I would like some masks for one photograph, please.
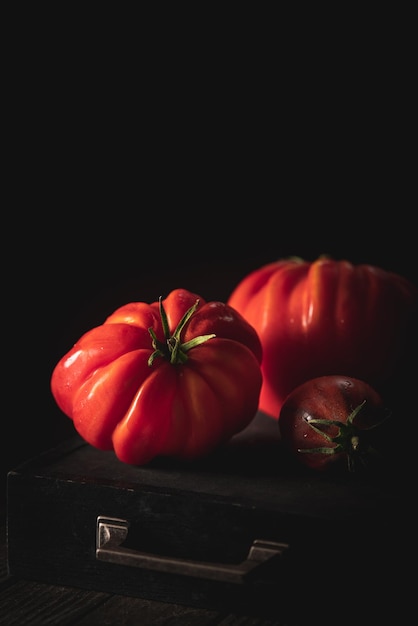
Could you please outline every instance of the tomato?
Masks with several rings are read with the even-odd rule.
[[[367,381],[380,391],[396,372],[406,351],[407,344],[416,327],[416,314],[418,307],[418,288],[404,277],[371,265],[355,265],[347,261],[321,257],[312,263],[298,258],[284,259],[268,264],[249,273],[233,290],[228,301],[257,330],[263,349],[262,369],[263,379],[259,409],[278,420],[283,401],[291,390],[306,380],[319,376],[340,373]]]
[[[331,464],[345,462],[351,471],[362,464],[367,465],[367,457],[377,453],[373,440],[373,431],[384,424],[390,414],[380,394],[366,382],[350,377],[335,375],[319,377],[306,381],[289,393],[282,406],[278,422],[279,429],[282,441],[299,462],[313,469],[324,470]]]
[[[257,411],[262,379],[260,366],[262,351],[256,331],[229,305],[219,302],[207,302],[199,296],[184,289],[175,289],[164,299],[153,303],[135,302],[122,306],[109,316],[103,324],[86,332],[55,366],[51,378],[51,391],[60,409],[72,419],[76,430],[88,443],[100,449],[113,450],[121,461],[138,465],[147,463],[157,456],[167,456],[188,460],[205,455],[248,425]]]

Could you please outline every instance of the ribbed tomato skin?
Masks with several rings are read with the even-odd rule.
[[[356,265],[346,260],[336,260],[325,256],[311,262],[298,258],[282,259],[256,269],[245,276],[232,292],[228,301],[256,330],[260,338],[263,350],[262,368],[263,378],[259,409],[277,419],[285,398],[296,386],[311,378],[338,373],[364,380],[380,390],[396,372],[409,346],[411,334],[415,332],[418,307],[418,289],[413,283],[398,274],[367,264]]]
[[[160,313],[160,303],[132,302],[117,309],[100,325],[86,332],[55,366],[51,376],[51,391],[58,406],[73,421],[75,429],[89,444],[103,450],[113,450],[118,458],[125,463],[142,465],[159,456],[190,460],[206,455],[247,426],[256,414],[262,381],[260,365],[262,350],[257,333],[245,319],[228,305],[220,302],[207,302],[198,295],[183,289],[175,289],[163,301],[167,324]],[[186,315],[196,305],[192,317]],[[180,347],[174,353],[167,348]],[[184,360],[177,358],[180,352],[185,356]],[[178,325],[183,329],[177,338]],[[204,341],[196,344],[196,340],[203,337]],[[189,319],[184,327],[180,321]]]

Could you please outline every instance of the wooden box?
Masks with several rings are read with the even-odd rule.
[[[276,422],[259,413],[252,425],[209,458],[188,464],[159,459],[145,467],[129,466],[118,461],[113,453],[96,450],[76,436],[61,446],[23,464],[8,473],[8,563],[10,574],[45,582],[202,607],[277,616],[312,615],[319,603],[333,599],[343,602],[350,589],[358,600],[370,597],[370,590],[378,590],[379,604],[403,560],[400,519],[408,513],[404,498],[392,473],[376,472],[359,476],[341,472],[319,474],[296,465],[281,448]]]

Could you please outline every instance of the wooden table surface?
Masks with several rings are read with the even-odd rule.
[[[364,528],[365,536],[377,540],[378,551],[366,552],[360,561],[349,557],[341,559],[340,545],[335,547],[335,558],[330,562],[322,585],[315,563],[308,563],[300,575],[300,585],[295,596],[300,603],[295,612],[308,616],[306,620],[295,619],[279,610],[281,598],[277,598],[278,614],[267,617],[205,609],[60,585],[53,585],[8,575],[7,559],[6,502],[0,501],[0,626],[51,625],[120,626],[310,626],[315,623],[337,626],[374,626],[380,623],[408,624],[416,612],[415,568],[416,514],[406,473],[399,482],[399,490],[403,493],[399,501],[402,505],[394,511],[387,511],[378,524]],[[313,580],[322,592],[308,602],[306,592]],[[329,580],[337,581],[332,587],[338,591],[332,598],[329,592]],[[341,585],[341,572],[348,573],[342,578],[345,582]]]

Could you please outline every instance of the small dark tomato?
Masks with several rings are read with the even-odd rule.
[[[297,387],[287,396],[280,412],[278,423],[283,443],[301,463],[315,470],[323,470],[333,464],[345,462],[349,470],[353,471],[360,466],[367,466],[368,458],[378,453],[373,443],[373,431],[387,420],[390,414],[380,394],[366,382],[355,378],[337,375],[328,375],[311,379]]]

